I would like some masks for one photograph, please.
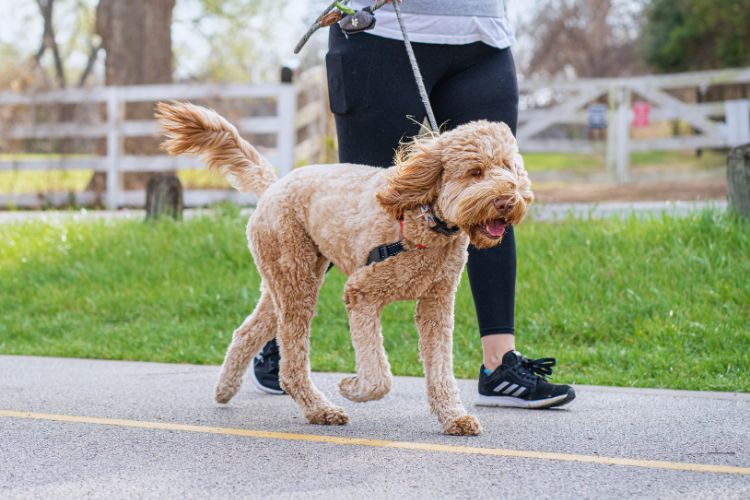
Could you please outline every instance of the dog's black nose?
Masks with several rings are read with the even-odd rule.
[[[496,209],[500,212],[504,212],[511,209],[514,204],[512,198],[497,197],[493,203]]]

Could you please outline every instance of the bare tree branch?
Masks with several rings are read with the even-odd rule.
[[[40,66],[41,60],[47,48],[48,27],[52,24],[47,20],[51,18],[48,12],[46,0],[35,0],[40,10],[41,14],[43,18],[43,29],[42,38],[41,42],[40,47],[34,57],[35,63]]]
[[[535,13],[526,28],[534,34],[533,47],[525,73],[548,77],[570,72],[579,77],[598,77],[631,74],[638,70],[639,59],[636,47],[642,11],[635,9],[623,10],[622,6],[627,0],[542,0],[535,3]],[[635,0],[636,5],[643,0]]]
[[[67,84],[66,79],[64,66],[58,45],[56,41],[53,23],[53,14],[54,0],[37,0],[37,4],[40,10],[44,23],[44,27],[41,46],[34,58],[37,65],[41,66],[41,59],[48,48],[52,51],[53,55],[56,76],[58,84],[61,88],[65,88]]]
[[[51,43],[52,51],[54,59],[56,76],[57,76],[58,83],[61,88],[65,88],[67,84],[64,67],[58,44],[56,43],[54,33],[54,29],[51,32]]]
[[[83,72],[79,78],[78,87],[83,87],[85,84],[89,76],[92,72],[100,51],[102,48],[102,42],[96,44],[92,44],[91,50],[85,67]]]

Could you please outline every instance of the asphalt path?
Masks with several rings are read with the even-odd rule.
[[[392,393],[381,401],[357,404],[344,400],[334,389],[341,374],[314,374],[315,383],[350,414],[350,424],[339,428],[308,425],[290,398],[259,393],[249,380],[229,406],[214,404],[211,393],[219,367],[109,361],[0,356],[0,498],[435,498],[750,498],[750,394],[625,389],[579,386],[576,401],[563,409],[541,411],[473,407],[474,381],[460,381],[464,402],[484,425],[481,437],[444,437],[427,409],[422,378],[396,377]]]

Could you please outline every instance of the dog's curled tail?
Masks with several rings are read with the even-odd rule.
[[[168,103],[162,102],[157,103],[156,117],[166,138],[161,147],[172,155],[189,154],[202,155],[211,170],[221,173],[234,188],[241,192],[254,193],[258,198],[278,178],[272,166],[260,153],[241,137],[234,126],[213,110],[193,104],[174,101]]]

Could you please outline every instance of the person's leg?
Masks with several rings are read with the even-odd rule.
[[[529,408],[542,408],[566,404],[574,399],[575,393],[570,386],[550,384],[543,377],[551,373],[552,359],[530,360],[515,352],[514,321],[516,258],[514,231],[510,227],[501,244],[491,249],[479,250],[470,246],[467,268],[482,339],[484,363],[480,370],[477,404],[496,406],[515,406]],[[518,94],[514,63],[510,49],[498,50],[483,44],[462,45],[465,53],[454,59],[453,71],[433,87],[431,98],[437,120],[449,129],[473,120],[483,119],[505,122],[515,134],[517,122]]]
[[[432,92],[431,98],[438,122],[450,129],[473,120],[483,119],[505,122],[515,135],[517,122],[518,92],[514,62],[510,49],[499,50],[482,44],[465,45],[467,56],[456,63],[455,73],[436,84]],[[479,250],[470,245],[467,268],[477,315],[484,356],[484,364],[487,369],[493,370],[502,363],[503,354],[515,348],[514,325],[514,312],[516,265],[516,254],[514,233],[511,226],[506,233],[501,244],[491,249]]]

